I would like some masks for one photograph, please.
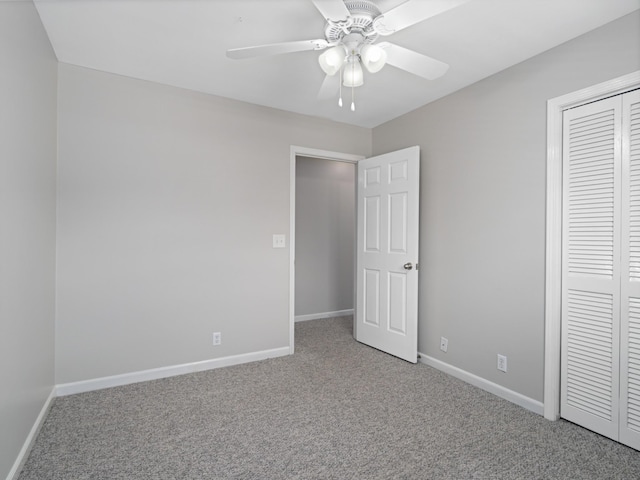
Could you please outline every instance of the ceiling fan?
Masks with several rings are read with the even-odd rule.
[[[445,74],[449,66],[445,63],[392,43],[386,42],[376,43],[379,38],[387,36],[471,0],[409,0],[383,13],[372,0],[311,0],[327,22],[324,33],[324,39],[305,40],[231,49],[227,50],[227,57],[234,59],[241,59],[311,50],[327,50],[318,57],[320,66],[326,75],[318,97],[324,97],[330,85],[329,78],[340,73],[340,94],[338,104],[342,107],[342,86],[352,88],[351,110],[355,111],[353,89],[364,84],[363,66],[369,73],[377,73],[387,64],[429,80],[433,80]]]

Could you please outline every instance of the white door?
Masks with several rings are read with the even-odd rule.
[[[563,247],[561,413],[563,417],[640,450],[640,90],[589,104],[567,111],[564,115],[563,164]]]
[[[640,89],[623,95],[622,104],[622,205],[623,212],[622,233],[621,309],[620,375],[620,436],[619,441],[640,451]]]
[[[621,217],[620,178],[621,159],[619,142],[620,134],[620,98],[615,97],[563,112],[563,213],[561,413],[563,417],[613,439],[618,438],[620,297],[620,221]]]
[[[419,182],[419,147],[417,146],[363,160],[358,163],[358,183],[357,206],[358,224],[357,247],[357,280],[355,336],[358,341],[413,363],[417,363],[418,270]]]

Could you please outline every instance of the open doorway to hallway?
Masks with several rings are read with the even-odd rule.
[[[356,221],[356,165],[352,163],[302,156],[296,157],[295,264],[295,320],[299,321],[353,314],[354,305],[354,288]]]
[[[295,322],[353,314],[355,301],[355,261],[357,224],[356,219],[356,203],[357,163],[363,156],[291,146],[291,152],[290,271],[290,351],[294,354],[295,336]]]

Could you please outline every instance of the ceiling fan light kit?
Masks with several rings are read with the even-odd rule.
[[[444,74],[448,68],[447,64],[388,42],[375,43],[379,36],[386,36],[471,0],[409,0],[383,14],[372,0],[310,0],[327,21],[323,39],[300,41],[231,49],[227,51],[227,57],[235,59],[247,58],[264,55],[272,55],[302,51],[328,49],[317,58],[321,68],[328,77],[340,72],[340,95],[338,105],[342,106],[342,86],[353,88],[351,110],[355,110],[354,94],[353,89],[364,84],[363,65],[369,73],[377,73],[387,64],[429,80],[433,80]]]
[[[355,63],[360,63],[371,73],[375,73],[381,70],[386,63],[387,55],[383,49],[376,45],[358,43],[347,53],[345,46],[339,45],[331,48],[319,56],[319,63],[323,71],[328,75],[333,76],[345,65],[352,65]],[[345,77],[348,75],[345,70]],[[352,86],[346,84],[345,82],[345,86]]]
[[[328,75],[333,76],[341,69],[346,57],[346,52],[343,46],[339,46],[331,47],[319,56],[319,63],[323,71]]]
[[[371,73],[378,73],[386,63],[387,58],[387,54],[385,50],[376,45],[371,45],[367,44],[362,46],[360,54],[361,56],[362,62],[366,69]]]
[[[346,87],[358,87],[363,85],[364,81],[363,71],[360,63],[356,57],[350,57],[345,67],[343,75],[343,85]]]

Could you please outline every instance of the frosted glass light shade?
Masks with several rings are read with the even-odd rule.
[[[358,61],[357,57],[351,57],[350,61],[345,65],[343,76],[343,85],[346,87],[358,87],[363,85],[363,71],[359,61]]]
[[[370,73],[375,73],[381,70],[385,64],[387,59],[387,54],[385,50],[375,45],[371,45],[367,44],[362,47],[360,52],[363,64]]]
[[[339,45],[331,48],[327,50],[319,56],[318,60],[321,67],[325,74],[332,76],[336,74],[340,69],[344,62],[346,55],[344,47]]]

